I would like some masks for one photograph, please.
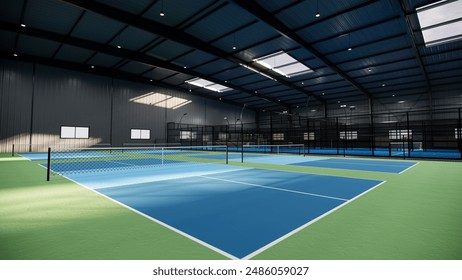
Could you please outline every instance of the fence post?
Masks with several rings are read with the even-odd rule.
[[[48,151],[47,166],[47,181],[50,181],[50,177],[51,163],[51,147],[48,147]]]

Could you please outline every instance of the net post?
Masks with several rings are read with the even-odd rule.
[[[47,181],[50,181],[50,175],[51,165],[50,167],[51,163],[51,147],[48,147],[48,151],[47,164]]]
[[[15,149],[15,144],[12,144],[12,157],[14,157]]]
[[[228,149],[228,145],[226,145],[226,161],[225,159],[226,163],[227,165],[228,163],[229,156]]]

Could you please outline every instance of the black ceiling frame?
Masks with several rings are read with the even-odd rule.
[[[409,16],[407,10],[407,5],[404,0],[399,0],[399,7],[396,8],[404,22],[406,33],[410,36],[411,40],[411,46],[418,64],[420,68],[422,74],[425,79],[427,92],[429,99],[430,107],[433,108],[432,93],[432,89],[429,77],[422,58],[417,45],[417,41],[415,37],[415,34],[412,28]],[[391,6],[395,3],[390,3]]]
[[[364,88],[358,83],[351,78],[343,71],[339,68],[322,54],[313,47],[308,42],[293,31],[289,28],[283,23],[279,20],[273,14],[269,12],[263,7],[254,1],[240,0],[231,0],[235,3],[249,12],[253,14],[258,18],[271,26],[283,35],[293,40],[302,46],[308,51],[320,60],[345,80],[351,84],[368,98],[371,99],[372,95]]]
[[[59,43],[65,40],[67,44],[94,51],[138,62],[163,68],[173,71],[208,80],[212,82],[217,83],[253,96],[258,97],[267,101],[275,103],[283,107],[288,108],[291,106],[287,104],[274,99],[254,92],[229,83],[225,83],[220,80],[202,74],[191,69],[186,69],[180,66],[175,65],[151,56],[146,55],[125,49],[120,49],[100,43],[56,33],[42,30],[31,27],[23,28],[14,24],[8,23],[0,20],[0,29],[12,32],[19,34],[23,34],[53,41]]]
[[[250,65],[248,62],[236,57],[231,54],[220,49],[212,46],[205,42],[180,30],[146,18],[139,18],[135,21],[132,21],[134,15],[130,13],[98,2],[82,0],[60,0],[62,1],[86,10],[88,10],[123,23],[127,23],[131,25],[157,35],[182,44],[186,45],[227,60],[228,60],[236,64]],[[252,65],[252,67],[269,76],[288,87],[301,92],[309,96],[313,96],[321,102],[325,104],[325,100],[321,97],[311,92],[309,92],[286,81],[279,76],[274,75],[265,69]]]

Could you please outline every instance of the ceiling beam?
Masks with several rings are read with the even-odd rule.
[[[135,15],[130,13],[96,1],[76,0],[60,0],[83,9],[88,10],[123,23],[125,23],[173,41],[186,45],[229,61],[239,65],[250,65],[247,61],[241,59],[234,56],[233,55],[213,46],[208,42],[203,41],[187,33],[173,27],[146,18],[138,17]],[[321,102],[325,104],[325,100],[321,97],[315,94],[282,79],[281,77],[273,74],[268,70],[252,64],[252,67],[269,76],[273,79],[286,86],[309,96],[313,96]]]
[[[409,16],[407,12],[406,3],[402,0],[400,0],[399,2],[400,6],[396,9],[400,12],[400,17],[405,21],[406,31],[409,36],[411,39],[412,49],[414,53],[421,72],[425,79],[430,104],[431,108],[433,103],[432,100],[432,93],[430,79],[427,72],[422,58],[418,49],[414,32],[412,28],[412,27]]]
[[[354,87],[368,98],[372,97],[370,93],[358,83],[351,78],[343,71],[312,46],[304,39],[293,31],[264,8],[255,1],[241,0],[231,0],[238,5],[254,15],[264,22],[271,26],[284,36],[291,39],[296,42],[302,46],[321,61]]]
[[[215,83],[225,86],[264,100],[275,103],[282,107],[289,108],[290,105],[273,98],[268,97],[250,90],[245,89],[230,82],[226,83],[222,81],[187,68],[170,63],[148,55],[126,49],[121,49],[108,45],[87,40],[60,34],[38,29],[32,27],[22,28],[14,24],[6,22],[0,20],[0,30],[4,30],[17,33],[49,40],[59,43],[65,42],[67,44],[93,51],[102,53],[113,56],[138,62],[166,69],[176,72],[181,73],[208,80]]]

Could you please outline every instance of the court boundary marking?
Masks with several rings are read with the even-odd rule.
[[[337,197],[329,196],[328,196],[312,193],[303,192],[280,188],[251,183],[235,181],[226,179],[218,178],[207,176],[200,175],[195,177],[200,177],[208,179],[216,180],[233,183],[251,186],[268,189],[279,191],[294,193],[304,195],[311,196],[328,199],[344,201],[344,202],[349,200],[347,199]]]

